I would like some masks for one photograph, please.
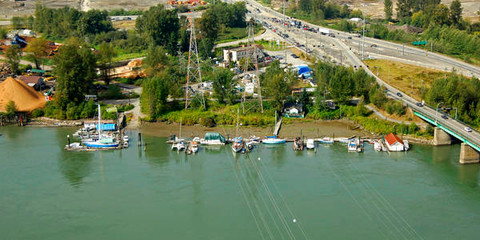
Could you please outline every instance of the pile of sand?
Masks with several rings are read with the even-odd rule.
[[[42,108],[46,103],[45,97],[41,94],[21,81],[15,79],[9,76],[5,81],[0,84],[0,112],[5,112],[7,104],[11,101],[14,101],[16,106],[17,111],[22,112],[27,112],[31,111],[35,109]]]

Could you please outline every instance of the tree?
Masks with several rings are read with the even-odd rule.
[[[398,0],[397,5],[397,9],[396,7],[397,13],[397,20],[404,21],[402,22],[407,22],[410,17],[412,14],[411,10],[412,6],[412,0]]]
[[[9,66],[13,74],[18,74],[19,70],[19,66],[21,54],[21,50],[19,46],[17,45],[13,45],[7,49],[5,54],[7,59],[7,63]]]
[[[146,68],[147,73],[150,77],[155,75],[165,68],[169,61],[166,50],[163,47],[159,46],[152,46],[148,49],[146,58],[144,60],[144,64]]]
[[[148,114],[152,119],[156,119],[157,116],[166,110],[167,99],[169,91],[169,83],[168,76],[164,73],[152,78],[147,79],[142,83],[143,91],[141,97],[141,103],[142,111]]]
[[[212,82],[213,80],[213,88],[215,95],[215,96],[220,103],[228,103],[232,104],[235,97],[235,83],[233,79],[233,73],[227,69],[221,68],[220,69],[216,69],[214,72]]]
[[[462,19],[462,14],[463,8],[461,7],[461,3],[459,0],[455,0],[451,3],[450,8],[450,20],[451,24],[458,27],[459,26]]]
[[[98,54],[99,63],[99,67],[105,81],[106,85],[109,85],[110,81],[109,77],[108,77],[111,67],[113,59],[117,54],[112,44],[110,43],[103,42],[99,47]]]
[[[5,28],[4,27],[0,27],[0,39],[5,39],[7,36],[8,30]]]
[[[45,39],[41,38],[36,38],[31,40],[27,46],[24,51],[30,53],[30,56],[33,60],[37,69],[40,69],[40,64],[44,57],[48,56],[47,48],[48,50],[47,42]]]
[[[78,31],[81,36],[85,36],[90,34],[94,35],[102,32],[106,32],[114,30],[111,22],[108,18],[108,12],[104,10],[105,11],[95,10],[90,10],[87,12],[82,14],[78,23]]]
[[[449,22],[449,10],[447,6],[443,4],[438,4],[435,8],[433,14],[433,23],[434,23],[441,26],[443,25],[447,25]]]
[[[11,24],[13,29],[20,29],[24,27],[25,25],[25,19],[23,17],[15,16],[11,18]]]
[[[280,64],[279,61],[275,61],[267,68],[265,73],[261,75],[260,79],[263,87],[264,95],[271,99],[272,99],[272,105],[275,110],[280,111],[283,109],[283,104],[287,97],[291,92],[291,87],[294,80],[295,74],[291,71],[285,72],[284,69],[280,68]]]
[[[12,118],[16,115],[15,114],[17,111],[16,105],[14,101],[10,100],[7,104],[6,109],[7,116],[10,118]]]
[[[384,0],[384,6],[385,18],[387,21],[391,20],[393,13],[393,4],[392,0]]]
[[[200,28],[202,38],[207,38],[210,40],[214,41],[217,39],[219,30],[220,28],[219,20],[216,13],[215,13],[213,8],[206,10],[202,15],[198,22],[199,30]]]
[[[64,110],[71,101],[77,105],[84,101],[84,95],[87,94],[96,76],[96,64],[97,60],[94,54],[86,44],[81,42],[77,38],[72,38],[63,46],[59,50],[54,59],[55,65],[54,72],[57,77],[56,97],[55,102],[58,108]]]
[[[168,52],[172,55],[176,54],[178,46],[178,44],[180,25],[176,10],[166,10],[163,6],[159,5],[159,6],[152,7],[147,11],[146,11],[137,19],[136,24],[136,28],[141,32],[145,33],[148,38],[150,39],[151,43],[155,45],[164,46]]]

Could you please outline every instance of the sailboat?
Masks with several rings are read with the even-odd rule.
[[[97,125],[98,131],[98,140],[92,140],[84,142],[84,145],[90,148],[113,148],[118,147],[119,143],[112,137],[102,137],[101,130],[102,130],[101,119],[101,111],[100,104],[98,104],[98,127]]]
[[[238,136],[239,120],[239,109],[237,109],[237,115],[236,132],[236,136],[233,141],[232,147],[232,151],[235,153],[241,152],[244,148],[245,143],[242,138]]]
[[[181,134],[182,118],[180,121],[180,127],[179,134],[180,138],[179,139],[175,139],[175,141],[172,145],[171,149],[174,150],[181,151],[185,149],[185,144],[183,139],[181,139]]]
[[[262,140],[262,143],[265,144],[282,144],[286,142],[286,139],[280,139],[276,134],[272,136],[266,136],[266,138]],[[275,111],[275,126],[277,123],[277,114]]]

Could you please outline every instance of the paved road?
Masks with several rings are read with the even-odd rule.
[[[381,86],[384,86],[389,96],[402,102],[415,111],[424,115],[433,120],[435,124],[443,126],[449,129],[459,136],[463,138],[472,146],[480,151],[480,133],[476,131],[468,132],[465,129],[467,125],[449,117],[445,119],[441,117],[443,114],[438,112],[433,108],[429,106],[418,106],[418,101],[386,83],[371,72],[355,53],[351,46],[357,41],[343,41],[337,37],[326,37],[320,34],[317,34],[320,39],[330,38],[329,42],[333,42],[334,46],[339,48],[342,54],[341,58],[342,62],[344,58],[349,64],[358,68],[362,68],[370,75],[374,77]],[[263,16],[262,19],[272,25],[279,26],[271,18],[272,15],[280,19],[284,19],[281,14],[263,6],[253,0],[246,0],[249,10],[257,12]],[[437,54],[430,53],[431,59],[442,62],[452,68],[458,67],[467,71],[472,70],[476,73],[480,73],[478,67],[468,64]],[[392,48],[391,46],[400,46],[388,42],[370,39],[365,39],[365,42],[371,41],[377,44],[377,54],[382,54]],[[297,31],[291,31],[287,33],[291,36],[287,41],[294,41],[302,38]],[[421,55],[422,51],[415,48],[405,47],[407,54],[412,54],[416,56]],[[346,34],[335,30],[336,35]],[[313,54],[318,57],[318,53],[314,51]],[[309,33],[304,33],[308,39]]]

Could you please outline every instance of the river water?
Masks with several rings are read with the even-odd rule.
[[[372,146],[367,146],[364,153],[348,153],[345,145],[319,146],[316,151],[293,152],[289,144],[276,147],[260,146],[248,155],[234,156],[229,147],[203,149],[196,155],[188,156],[171,151],[164,138],[146,137],[147,149],[138,148],[136,142],[137,132],[130,131],[131,147],[120,151],[84,152],[67,152],[63,150],[67,134],[71,134],[74,129],[0,127],[0,201],[0,239],[478,239],[480,215],[479,165],[458,166],[459,145],[436,147],[416,145],[407,153],[388,154],[375,152]]]

